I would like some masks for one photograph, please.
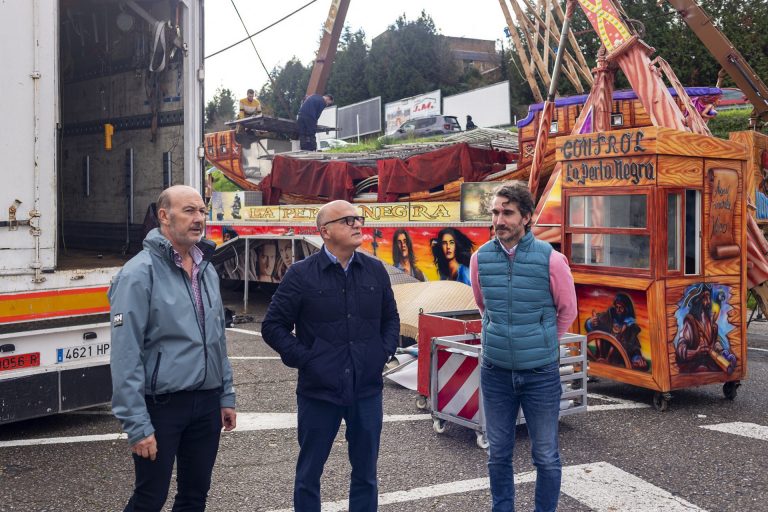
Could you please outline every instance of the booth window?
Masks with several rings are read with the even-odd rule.
[[[701,194],[698,190],[686,190],[685,195],[685,275],[700,274],[700,234],[701,228],[700,224]]]
[[[614,195],[569,195],[567,235],[570,246],[570,256],[572,264],[593,266],[644,269],[650,269],[650,232],[648,228],[648,194],[632,194]]]
[[[681,243],[682,238],[680,218],[681,206],[681,194],[673,194],[667,194],[667,270],[680,271],[680,265]]]
[[[682,271],[686,275],[695,275],[700,273],[700,259],[701,247],[700,242],[701,220],[701,193],[697,190],[686,190],[680,192],[668,193],[667,198],[667,270],[672,271]]]

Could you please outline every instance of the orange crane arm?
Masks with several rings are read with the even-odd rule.
[[[332,0],[328,17],[323,28],[323,35],[307,88],[307,96],[314,94],[324,94],[330,74],[335,56],[340,36],[344,23],[350,2],[350,0]]]
[[[768,88],[729,40],[714,24],[709,15],[693,0],[668,0],[673,7],[687,24],[753,105],[755,110],[755,118],[764,120],[768,120]]]

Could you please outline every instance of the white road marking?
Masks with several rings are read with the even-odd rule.
[[[563,471],[561,491],[597,512],[628,511],[639,512],[705,512],[703,509],[669,492],[606,462],[597,462],[588,464],[564,467]]]
[[[255,331],[236,328],[228,328],[225,330],[232,332],[255,335],[256,336],[262,336],[261,332]]]
[[[610,411],[613,410],[650,408],[650,404],[639,402],[593,393],[588,393],[588,398],[612,402],[611,404],[588,405],[588,412]]]
[[[113,412],[110,410],[97,410],[95,411],[83,410],[81,411],[74,411],[63,413],[61,414],[74,415],[99,415],[112,416]]]
[[[239,412],[237,416],[237,428],[232,433],[252,431],[289,429],[297,428],[297,413],[259,413]],[[4,441],[0,442],[0,448],[23,446],[80,443],[86,442],[109,441],[127,438],[126,434],[119,434],[114,433],[110,434],[78,436]],[[431,414],[415,414],[413,415],[384,415],[383,422],[400,422],[424,420],[431,420]],[[101,411],[93,413],[101,414]]]
[[[248,413],[246,412],[237,414],[237,427],[234,432],[288,429],[297,428],[297,413]],[[425,420],[432,420],[431,415],[427,414],[416,414],[412,415],[384,415],[383,420],[385,423],[390,422],[399,422]]]
[[[90,442],[101,441],[111,441],[127,439],[127,434],[114,434],[92,435],[68,437],[31,439],[23,440],[6,441],[0,442],[0,448],[41,445],[62,444]]]
[[[280,360],[280,356],[229,356],[229,360]]]
[[[629,510],[636,512],[706,512],[705,510],[606,462],[563,467],[561,492],[568,495],[597,512],[611,512]],[[379,505],[388,505],[489,489],[489,478],[478,478],[476,479],[459,481],[379,494]],[[348,499],[331,502],[327,502],[322,505],[322,512],[342,512],[348,510]],[[516,484],[534,483],[536,476],[535,470],[515,475]],[[293,509],[279,509],[270,512],[291,512]]]
[[[748,347],[748,350],[751,350],[763,352],[768,352],[768,349],[764,349],[755,347]]]
[[[742,422],[732,422],[727,423],[699,426],[702,428],[715,431],[737,435],[745,437],[768,441],[768,427],[754,423]]]

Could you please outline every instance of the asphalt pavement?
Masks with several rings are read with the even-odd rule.
[[[768,399],[768,323],[753,323],[750,328],[748,374],[734,402],[724,398],[719,384],[673,392],[671,408],[662,414],[651,407],[653,392],[605,380],[588,384],[590,412],[561,418],[560,439],[564,473],[560,511],[768,511]],[[238,324],[227,334],[238,396],[238,431],[223,434],[209,499],[209,511],[274,511],[290,509],[297,448],[295,423],[296,401],[295,397],[296,371],[286,368],[258,335],[269,296],[255,291],[250,298],[251,323]],[[120,426],[106,407],[0,426],[0,511],[121,511],[132,490],[133,468],[126,440],[118,438]],[[379,463],[381,511],[490,511],[485,452],[477,447],[473,431],[450,423],[443,434],[435,433],[429,414],[415,408],[417,393],[387,382],[384,392],[385,421]],[[344,504],[349,484],[349,469],[342,426],[321,481],[324,511],[347,510]],[[515,461],[518,510],[533,510],[534,477],[527,432],[519,427]]]

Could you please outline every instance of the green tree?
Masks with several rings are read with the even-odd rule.
[[[415,95],[440,88],[445,96],[461,90],[459,85],[460,71],[453,58],[444,38],[440,37],[432,19],[423,11],[416,21],[408,21],[404,15],[373,41],[366,69],[366,76],[370,96],[381,96],[384,103],[401,98]]]
[[[236,114],[236,101],[232,91],[227,88],[217,88],[215,95],[207,104],[205,110],[205,130],[211,132],[226,130],[225,123],[234,119]]]
[[[333,65],[326,91],[334,95],[335,102],[339,105],[348,105],[365,100],[371,97],[365,77],[369,49],[365,41],[365,34],[362,29],[352,33],[349,27],[345,26]]]
[[[305,96],[311,72],[311,68],[304,65],[294,56],[284,67],[275,68],[271,74],[272,80],[263,86],[260,91],[259,96],[264,114],[289,119],[294,119]]]

